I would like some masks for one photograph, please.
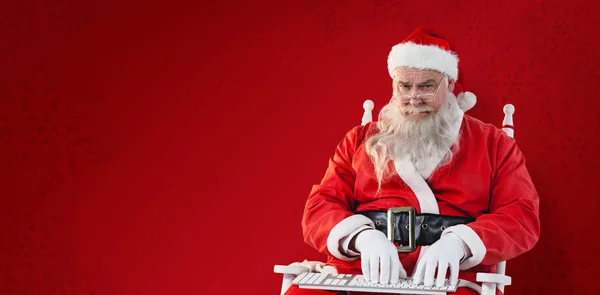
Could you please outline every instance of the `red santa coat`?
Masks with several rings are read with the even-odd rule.
[[[365,142],[376,129],[375,123],[358,126],[349,131],[338,145],[320,184],[314,186],[307,200],[302,222],[303,233],[306,242],[328,256],[328,264],[335,266],[340,273],[362,273],[359,258],[344,255],[339,242],[362,225],[373,226],[371,220],[354,212],[373,210],[386,210],[391,207],[412,206],[420,213],[432,213],[446,215],[475,217],[476,221],[468,224],[449,227],[443,234],[452,232],[458,235],[470,249],[472,255],[460,264],[461,278],[474,281],[475,272],[487,272],[494,271],[496,263],[513,258],[531,249],[538,240],[540,232],[539,211],[539,197],[528,173],[523,155],[517,146],[516,141],[494,126],[465,115],[455,131],[459,134],[459,149],[450,162],[434,171],[429,178],[424,179],[409,161],[397,158],[391,167],[397,173],[392,180],[383,184],[379,196],[376,196],[377,182],[370,160],[365,150]],[[428,247],[419,247],[414,253],[399,253],[401,261],[408,274],[412,273],[420,253]],[[431,164],[436,165],[439,161],[433,160]]]

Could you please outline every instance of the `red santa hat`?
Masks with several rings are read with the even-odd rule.
[[[456,95],[459,106],[464,112],[471,108],[476,104],[476,96],[470,92],[464,92],[459,78],[458,57],[451,49],[449,42],[432,33],[425,32],[422,28],[419,27],[400,43],[392,47],[388,57],[388,72],[393,79],[393,71],[399,67],[405,67],[436,70],[446,75],[451,79],[455,81],[454,94]]]

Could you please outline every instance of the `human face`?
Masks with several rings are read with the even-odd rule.
[[[393,99],[399,106],[403,115],[408,118],[418,120],[426,118],[437,113],[447,97],[448,93],[452,91],[454,85],[454,81],[449,81],[446,76],[437,71],[400,67],[393,72],[394,76],[393,83]]]

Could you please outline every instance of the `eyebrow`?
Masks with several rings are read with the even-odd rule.
[[[436,84],[436,81],[433,79],[429,79],[425,81],[418,84],[416,85],[419,86],[423,86],[429,84]],[[406,85],[406,84],[410,84],[410,83],[403,81],[399,81],[399,84]]]

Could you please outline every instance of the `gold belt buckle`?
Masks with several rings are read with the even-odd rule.
[[[414,252],[416,248],[415,237],[416,209],[411,206],[406,207],[395,207],[387,209],[387,236],[390,241],[394,244],[394,227],[396,226],[394,223],[394,217],[395,213],[408,212],[408,225],[409,241],[409,245],[396,246],[398,252]]]

